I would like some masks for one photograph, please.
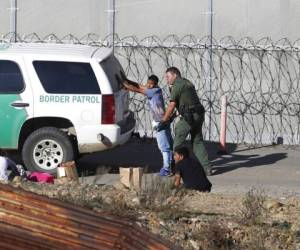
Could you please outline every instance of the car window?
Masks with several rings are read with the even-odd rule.
[[[50,93],[69,94],[100,94],[100,88],[92,68],[89,63],[70,62],[50,61],[34,61],[33,64],[39,78],[46,92]]]
[[[117,75],[121,78],[120,72],[123,71],[122,67],[118,60],[117,60],[115,56],[111,55],[113,56],[110,56],[106,59],[101,62],[100,63],[100,64],[105,72],[112,87],[113,91],[114,92],[115,92],[119,91],[122,87],[122,86],[117,80]]]
[[[24,88],[24,83],[22,75],[19,66],[15,62],[7,60],[0,60],[0,93],[21,93]]]

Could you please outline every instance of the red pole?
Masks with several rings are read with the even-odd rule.
[[[226,138],[227,120],[227,96],[223,95],[221,99],[221,119],[220,136],[220,148],[219,153],[225,154],[227,153],[226,146]]]

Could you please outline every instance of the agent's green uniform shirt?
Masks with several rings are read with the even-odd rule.
[[[184,78],[180,78],[176,79],[173,85],[171,92],[171,97],[170,102],[175,101],[176,103],[176,107],[179,111],[183,105],[190,106],[197,104],[199,104],[199,99],[197,95],[197,93],[194,86],[191,82]]]

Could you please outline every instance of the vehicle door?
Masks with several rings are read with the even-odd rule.
[[[27,79],[23,60],[19,57],[7,56],[1,56],[0,61],[0,148],[11,149],[18,149],[18,144],[19,136],[22,126],[28,117],[32,116],[33,105],[33,101],[31,87],[27,84],[29,79]]]

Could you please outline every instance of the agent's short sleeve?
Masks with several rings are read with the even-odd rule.
[[[179,102],[180,92],[181,94],[182,83],[181,85],[180,81],[175,81],[173,86],[171,90],[170,102],[174,102],[178,103]]]

